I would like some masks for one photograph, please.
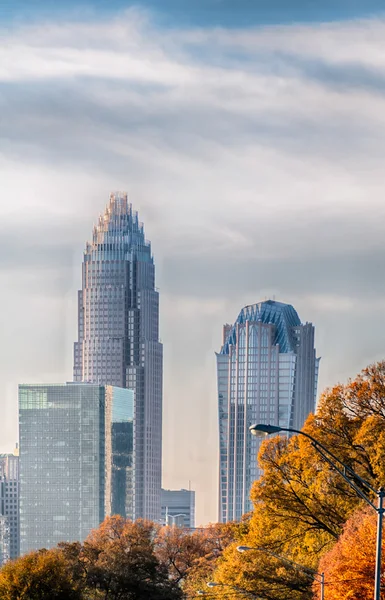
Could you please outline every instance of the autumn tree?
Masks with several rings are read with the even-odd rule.
[[[117,516],[106,518],[99,528],[91,532],[83,545],[77,544],[62,544],[61,549],[67,561],[71,563],[74,576],[79,580],[87,599],[122,600],[177,600],[181,597],[181,591],[169,578],[166,566],[160,562],[155,553],[155,541],[159,528],[153,522],[140,520],[132,522]]]
[[[321,556],[330,550],[338,539],[348,518],[362,502],[354,490],[344,480],[322,457],[305,436],[295,435],[290,438],[279,436],[266,440],[260,449],[259,460],[264,475],[253,485],[252,496],[255,508],[250,519],[248,529],[240,538],[240,544],[267,550],[266,554],[256,551],[238,555],[235,544],[229,547],[218,562],[213,575],[216,581],[250,590],[266,598],[311,598],[311,579],[299,570],[291,569],[270,555],[269,551],[312,569],[317,569]],[[346,385],[338,385],[323,394],[316,414],[308,417],[303,430],[329,448],[342,461],[377,489],[385,482],[385,361],[366,369]]]
[[[337,542],[330,551],[323,556],[319,565],[319,569],[324,572],[328,600],[368,600],[373,599],[376,546],[376,513],[368,506],[354,513],[346,523],[342,534]],[[315,598],[320,598],[319,590],[315,589]],[[382,550],[385,551],[385,542]]]
[[[312,578],[305,572],[290,563],[290,555],[286,556],[289,561],[285,561],[285,554],[276,550],[286,533],[283,527],[279,532],[277,527],[271,529],[269,516],[264,506],[260,504],[255,509],[252,517],[245,528],[243,524],[237,540],[226,548],[217,562],[211,578],[218,583],[228,585],[267,600],[310,600],[312,596]],[[247,546],[253,549],[241,553],[236,549],[240,546]],[[216,588],[219,595],[220,588]],[[282,559],[277,557],[282,554]]]
[[[77,582],[73,579],[70,567],[60,551],[56,550],[42,550],[30,553],[14,561],[6,563],[0,570],[0,599],[5,600],[81,600],[82,594]]]
[[[208,552],[207,536],[198,530],[191,532],[187,529],[176,527],[163,527],[159,532],[157,539],[157,543],[156,554],[161,563],[166,567],[169,574],[169,578],[177,585],[181,585],[190,571],[201,558],[205,557]]]
[[[322,553],[330,547],[338,537],[346,520],[359,504],[360,500],[356,493],[330,465],[326,463],[306,437],[300,435],[289,438],[279,436],[264,442],[259,458],[264,475],[255,483],[252,493],[254,504],[262,503],[268,511],[271,530],[284,524],[286,535],[280,539],[279,549],[293,552],[293,538],[299,541],[298,550],[294,550],[294,555],[301,559],[311,558],[314,564]],[[339,385],[328,391],[322,396],[316,415],[310,415],[304,426],[303,431],[313,436],[374,487],[380,487],[385,478],[385,361],[367,368],[354,380],[345,385]]]
[[[222,524],[217,523],[209,525],[203,529],[188,533],[184,541],[180,543],[180,553],[178,549],[179,542],[176,540],[181,534],[175,533],[175,539],[174,549],[166,544],[160,544],[161,552],[166,559],[171,577],[173,577],[173,564],[170,560],[171,558],[177,567],[177,572],[183,574],[179,581],[182,586],[184,594],[188,596],[194,596],[197,591],[205,587],[207,582],[211,579],[218,559],[222,554],[225,549],[234,539],[240,526],[233,523]],[[171,529],[167,528],[162,531],[162,535],[172,538],[173,534]],[[168,558],[165,557],[165,551],[168,552]]]

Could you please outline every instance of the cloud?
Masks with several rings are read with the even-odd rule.
[[[8,419],[2,450],[12,447],[16,434],[16,382],[71,379],[72,345],[76,335],[76,292],[80,284],[82,248],[112,189],[127,189],[152,242],[161,296],[161,333],[165,346],[165,486],[187,486],[186,477],[197,487],[200,520],[216,519],[216,464],[217,438],[214,352],[220,348],[222,323],[234,321],[242,306],[272,296],[294,304],[301,318],[316,323],[318,353],[322,354],[321,387],[355,374],[365,363],[382,357],[385,326],[382,321],[385,292],[382,274],[385,257],[384,226],[385,57],[382,48],[385,20],[377,19],[339,23],[238,29],[212,28],[161,28],[143,11],[131,10],[102,21],[62,22],[17,26],[2,32],[0,56],[0,207],[0,274],[5,288],[0,303],[2,391]],[[187,432],[182,422],[193,424]]]

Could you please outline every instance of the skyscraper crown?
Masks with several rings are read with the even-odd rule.
[[[145,239],[143,223],[139,222],[138,213],[132,209],[132,204],[128,202],[127,192],[116,192],[110,194],[109,202],[103,214],[99,216],[98,223],[93,229],[92,242],[87,242],[86,247],[85,254],[90,254],[95,251],[112,252],[136,253],[140,252],[143,259],[152,260],[151,253],[151,244]]]
[[[267,324],[271,323],[276,326],[276,343],[279,345],[282,352],[288,352],[293,350],[293,342],[291,334],[291,328],[301,324],[298,314],[292,305],[282,303],[271,300],[267,300],[251,305],[245,306],[240,312],[235,323],[230,329],[224,344],[221,350],[221,354],[227,354],[229,351],[229,345],[234,345],[236,342],[236,334],[237,324],[241,324],[250,321],[260,321]]]

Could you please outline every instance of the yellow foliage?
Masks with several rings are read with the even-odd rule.
[[[58,550],[41,550],[24,556],[3,566],[0,571],[0,600],[80,600],[82,594],[73,581],[66,561]]]

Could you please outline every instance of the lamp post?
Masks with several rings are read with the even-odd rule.
[[[242,553],[253,550],[262,552],[272,556],[285,563],[303,572],[314,580],[320,583],[321,595],[321,600],[324,600],[325,596],[324,595],[325,586],[324,573],[320,573],[308,567],[299,564],[273,552],[265,548],[261,547],[238,546],[237,549],[238,552]]]
[[[278,426],[262,424],[256,424],[249,427],[250,432],[254,435],[260,437],[274,433],[285,432],[289,432],[299,434],[306,437],[310,440],[312,445],[330,466],[340,474],[343,478],[356,492],[359,497],[360,497],[376,511],[377,515],[376,563],[375,564],[375,577],[374,600],[380,600],[381,588],[381,564],[382,542],[383,517],[385,509],[384,506],[385,490],[382,486],[378,491],[372,485],[361,477],[352,469],[339,459],[319,441],[305,432],[290,428],[283,428]],[[368,496],[357,484],[358,481],[369,492],[371,492],[377,496],[377,507]]]

